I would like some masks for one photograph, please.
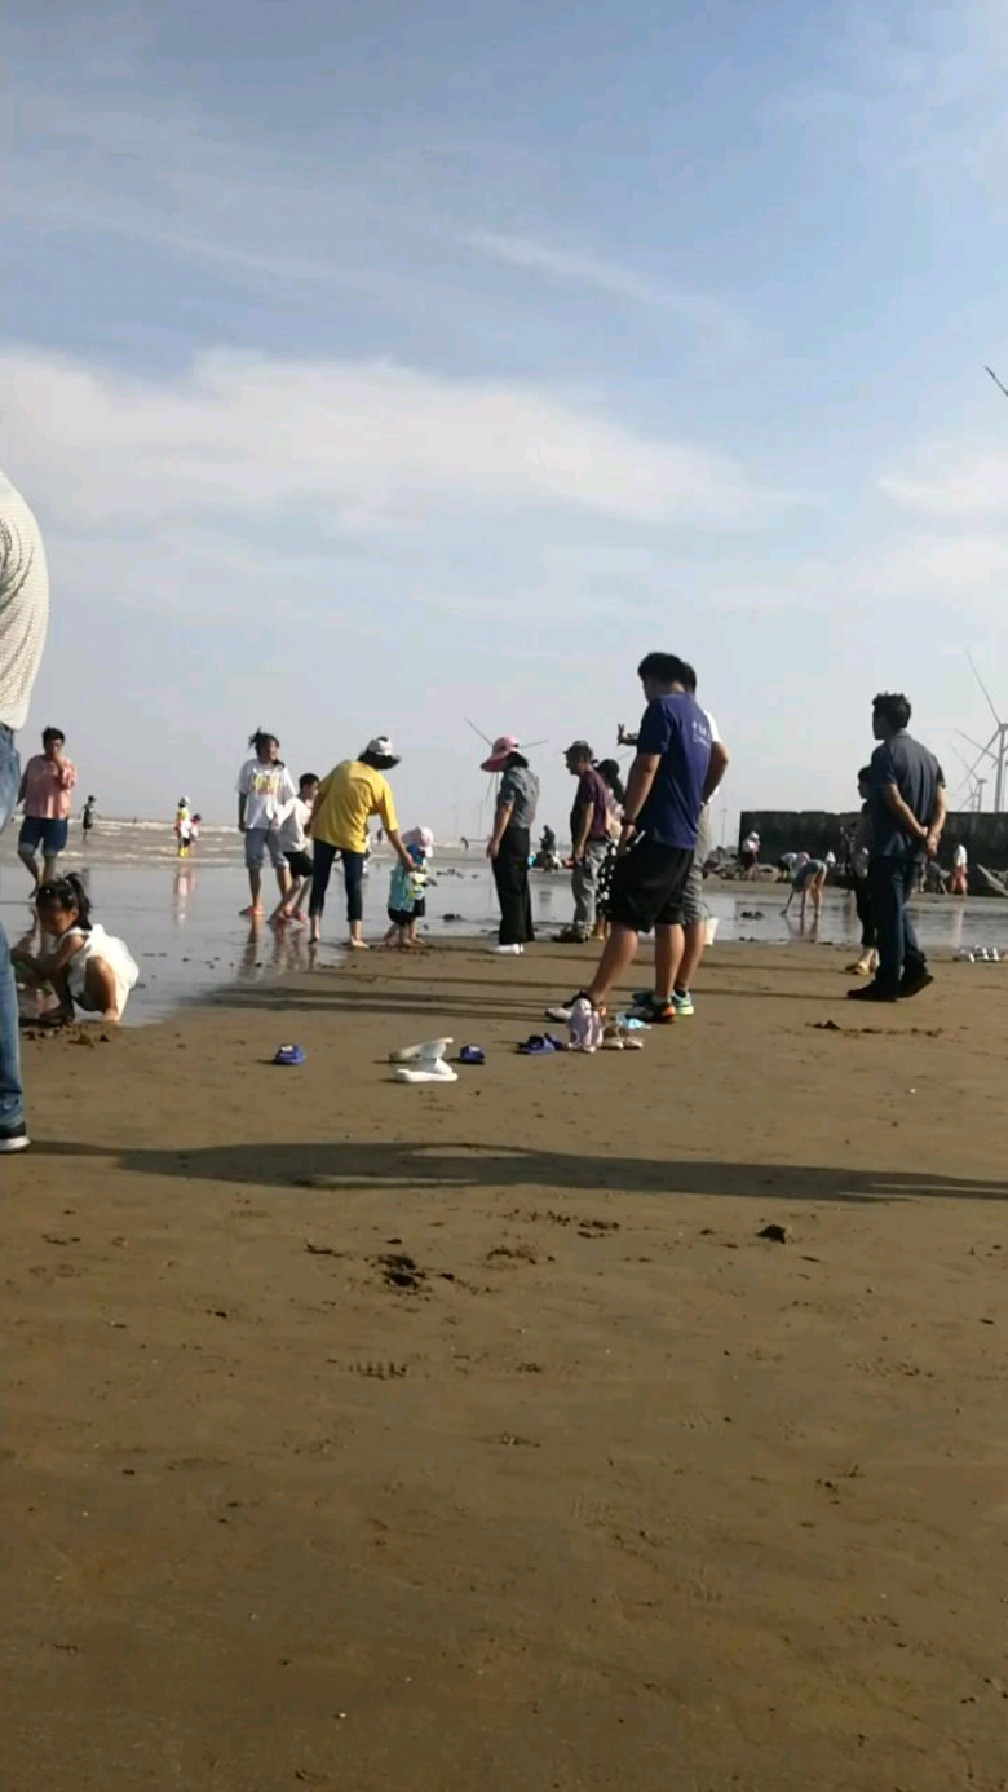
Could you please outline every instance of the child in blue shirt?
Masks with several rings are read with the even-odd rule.
[[[426,914],[424,894],[427,861],[433,852],[434,836],[430,828],[418,827],[405,833],[402,839],[415,868],[409,873],[399,862],[393,868],[390,881],[388,908],[390,926],[384,940],[386,946],[396,945],[401,949],[411,949],[417,945],[417,923]]]

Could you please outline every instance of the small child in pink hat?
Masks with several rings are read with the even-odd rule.
[[[383,940],[384,946],[397,946],[401,949],[412,949],[418,944],[417,922],[425,917],[426,864],[434,851],[434,834],[428,827],[415,827],[404,834],[403,843],[413,863],[413,869],[409,873],[398,861],[391,874],[388,907],[390,926]]]

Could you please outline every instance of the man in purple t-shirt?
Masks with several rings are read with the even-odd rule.
[[[578,739],[564,753],[567,770],[579,781],[571,816],[571,879],[574,902],[574,919],[572,927],[563,930],[558,937],[565,942],[582,942],[592,934],[595,925],[598,878],[605,860],[608,841],[608,818],[607,787],[594,766],[594,756],[588,742]]]
[[[608,905],[611,931],[593,981],[572,1004],[572,1030],[589,1038],[592,1012],[604,1016],[609,989],[629,970],[635,956],[640,932],[655,928],[655,990],[672,992],[682,950],[684,895],[692,866],[702,808],[721,769],[711,762],[711,730],[707,716],[690,693],[692,669],[677,655],[651,652],[637,667],[647,704],[638,734],[636,756],[628,778],[623,824]],[[655,1003],[650,1016],[657,1021],[673,1021],[677,1012],[670,997],[665,1007]]]

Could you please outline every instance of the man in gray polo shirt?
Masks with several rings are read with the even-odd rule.
[[[907,908],[921,859],[936,857],[946,814],[945,776],[936,757],[907,733],[912,707],[902,692],[877,694],[873,707],[873,733],[879,742],[869,766],[867,813],[870,827],[869,881],[872,909],[877,931],[878,970],[871,984],[847,991],[849,999],[868,1002],[888,1002],[918,994],[932,981]]]
[[[595,766],[591,747],[585,740],[576,740],[564,753],[567,771],[579,781],[571,816],[571,879],[574,902],[574,924],[559,935],[560,940],[583,943],[595,930],[598,880],[606,857],[608,842],[608,818],[607,789]]]

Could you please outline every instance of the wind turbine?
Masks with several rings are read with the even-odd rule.
[[[980,758],[985,758],[995,767],[994,790],[994,811],[999,814],[1004,808],[1006,762],[1008,764],[1008,723],[1000,717],[989,692],[969,651],[965,650],[973,674],[984,696],[995,722],[995,731],[983,747],[974,741],[969,742],[978,748]],[[969,741],[970,736],[962,735]]]
[[[966,789],[971,812],[978,813],[982,812],[983,790],[987,780],[977,775],[976,766],[982,761],[979,759],[970,764],[959,750],[953,746],[953,750],[964,769],[965,776],[956,790]]]

